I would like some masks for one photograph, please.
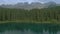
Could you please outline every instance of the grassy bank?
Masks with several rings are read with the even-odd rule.
[[[10,22],[14,23],[12,22],[19,23],[37,23],[35,24],[44,23],[49,23],[56,24],[60,24],[60,21],[53,20],[49,21],[36,21],[24,20],[25,21],[21,20],[18,20],[14,21],[0,21],[0,25],[2,23],[12,23]]]

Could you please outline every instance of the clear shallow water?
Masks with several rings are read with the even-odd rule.
[[[52,32],[50,33],[47,31],[39,32],[39,33],[31,31],[32,30],[25,31],[27,30],[23,31],[14,30],[12,31],[13,30],[9,31],[1,32],[0,34],[60,34],[60,31],[56,33]]]
[[[56,24],[36,24],[32,23],[34,24],[28,23],[8,23],[4,24],[0,24],[0,34],[60,34],[60,25]]]

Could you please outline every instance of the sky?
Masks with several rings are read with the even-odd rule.
[[[0,0],[0,4],[15,4],[19,2],[30,2],[28,3],[34,2],[38,2],[45,3],[51,1],[53,1],[59,4],[60,4],[60,0]]]

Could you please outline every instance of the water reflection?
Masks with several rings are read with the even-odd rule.
[[[27,23],[23,23],[17,24],[19,23],[14,23],[10,24],[12,23],[9,23],[5,24],[0,24],[0,34],[60,34],[60,25],[56,24],[35,24]]]
[[[11,30],[9,31],[1,32],[0,34],[60,34],[60,31],[56,33],[51,32],[53,33],[50,32],[50,33],[47,31],[39,32],[39,33],[31,31],[32,30],[25,31],[27,30],[23,31],[15,30]]]

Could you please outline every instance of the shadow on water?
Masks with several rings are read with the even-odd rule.
[[[7,23],[3,24],[0,24],[0,34],[60,34],[60,25],[56,24],[44,24],[40,23],[42,24],[29,23]]]

